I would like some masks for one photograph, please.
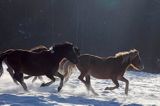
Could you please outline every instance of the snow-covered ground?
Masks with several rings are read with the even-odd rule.
[[[32,83],[32,78],[24,81],[26,82],[29,89],[29,92],[27,92],[23,91],[22,87],[19,85],[14,84],[10,76],[7,71],[4,71],[4,73],[0,79],[0,106],[89,106],[122,106],[126,105],[127,106],[160,106],[160,74],[152,74],[141,72],[128,72],[128,70],[125,74],[125,76],[129,81],[130,82],[129,89],[129,93],[127,97],[124,93],[124,89],[125,83],[119,81],[120,85],[119,89],[118,89],[111,91],[104,91],[105,86],[114,86],[112,82],[109,80],[91,79],[92,85],[95,90],[99,95],[95,96],[90,93],[88,93],[85,87],[77,78],[79,74],[78,70],[73,74],[67,83],[65,83],[64,87],[63,87],[61,92],[57,93],[57,88],[59,84],[59,80],[58,79],[55,83],[48,87],[43,87],[45,88],[39,87],[41,83],[38,79],[35,83]],[[45,81],[49,80],[48,79],[44,77]]]

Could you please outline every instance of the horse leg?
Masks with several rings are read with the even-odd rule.
[[[41,86],[41,87],[50,86],[54,81],[55,83],[55,77],[54,79],[53,75],[46,75],[50,80],[51,78],[51,81],[46,83],[42,83]]]
[[[7,57],[4,61],[8,68],[7,69],[7,70],[11,76],[15,84],[16,83],[18,86],[18,83],[14,77],[14,73],[13,69],[10,65],[7,60]]]
[[[94,95],[98,95],[94,90],[91,85],[90,76],[88,75],[85,76],[86,80],[86,85],[89,91],[90,89],[91,91]]]
[[[34,76],[33,81],[32,79],[32,83],[36,82],[34,81],[37,80],[37,76]]]
[[[26,76],[24,76],[24,79],[29,79],[30,77],[34,77],[30,75]]]
[[[86,86],[86,81],[84,80],[85,74],[83,73],[82,72],[78,78],[81,82],[82,81]]]
[[[77,78],[84,83],[88,91],[90,90],[90,84],[89,86],[90,82],[90,77],[87,78],[89,79],[86,78],[87,81],[84,80],[84,78],[86,75],[86,74],[81,72],[80,76]]]
[[[14,77],[13,69],[9,66],[8,66],[7,70],[11,76],[15,84],[16,83],[18,85],[19,85],[17,81]]]
[[[118,80],[114,78],[113,80],[112,78],[113,83],[117,86],[111,87],[106,87],[105,90],[113,90],[119,87],[119,85]]]
[[[60,84],[58,88],[58,92],[62,89],[63,85],[63,82],[64,76],[58,72],[54,75],[60,78],[61,80],[60,79]]]
[[[42,76],[38,76],[38,78],[41,82],[45,83]]]
[[[122,81],[126,83],[125,90],[125,94],[128,95],[129,82],[126,78],[123,77],[118,80]]]
[[[28,91],[26,84],[24,83],[23,74],[24,73],[16,73],[15,72],[14,77],[22,86],[25,91]]]

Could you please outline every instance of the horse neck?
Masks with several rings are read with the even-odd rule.
[[[127,69],[130,65],[131,64],[129,55],[125,55],[125,57],[122,57],[122,67],[125,69]],[[125,62],[124,60],[125,58]],[[126,56],[127,56],[127,57],[126,58]],[[123,63],[123,61],[124,61],[124,62]]]
[[[64,53],[54,52],[54,56],[55,60],[60,62],[65,56],[65,54]]]

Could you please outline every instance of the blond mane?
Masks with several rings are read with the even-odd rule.
[[[47,50],[47,47],[43,45],[39,45],[37,46],[32,48],[29,50],[33,50],[42,48],[46,48]]]
[[[115,57],[118,57],[126,55],[130,53],[131,52],[125,51],[123,52],[119,52],[115,54]]]
[[[133,53],[137,51],[138,50],[134,49],[133,50],[121,52],[116,53],[115,56],[116,57],[118,57],[126,55],[130,53]]]

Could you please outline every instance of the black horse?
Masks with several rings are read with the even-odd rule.
[[[20,83],[24,89],[25,90],[27,91],[27,87],[25,83],[24,84],[23,73],[33,76],[38,76],[45,75],[53,81],[55,81],[55,80],[54,76],[58,76],[61,80],[60,82],[60,86],[58,87],[58,91],[60,91],[63,85],[63,75],[62,75],[58,72],[59,62],[64,58],[66,58],[75,64],[78,63],[78,58],[75,52],[73,45],[70,43],[66,43],[62,44],[59,44],[55,45],[52,49],[54,50],[51,50],[39,52],[38,53],[25,50],[13,50],[4,52],[0,54],[0,74],[1,76],[3,72],[2,65],[2,61],[4,60],[8,67],[13,70],[13,74],[12,78]]]

